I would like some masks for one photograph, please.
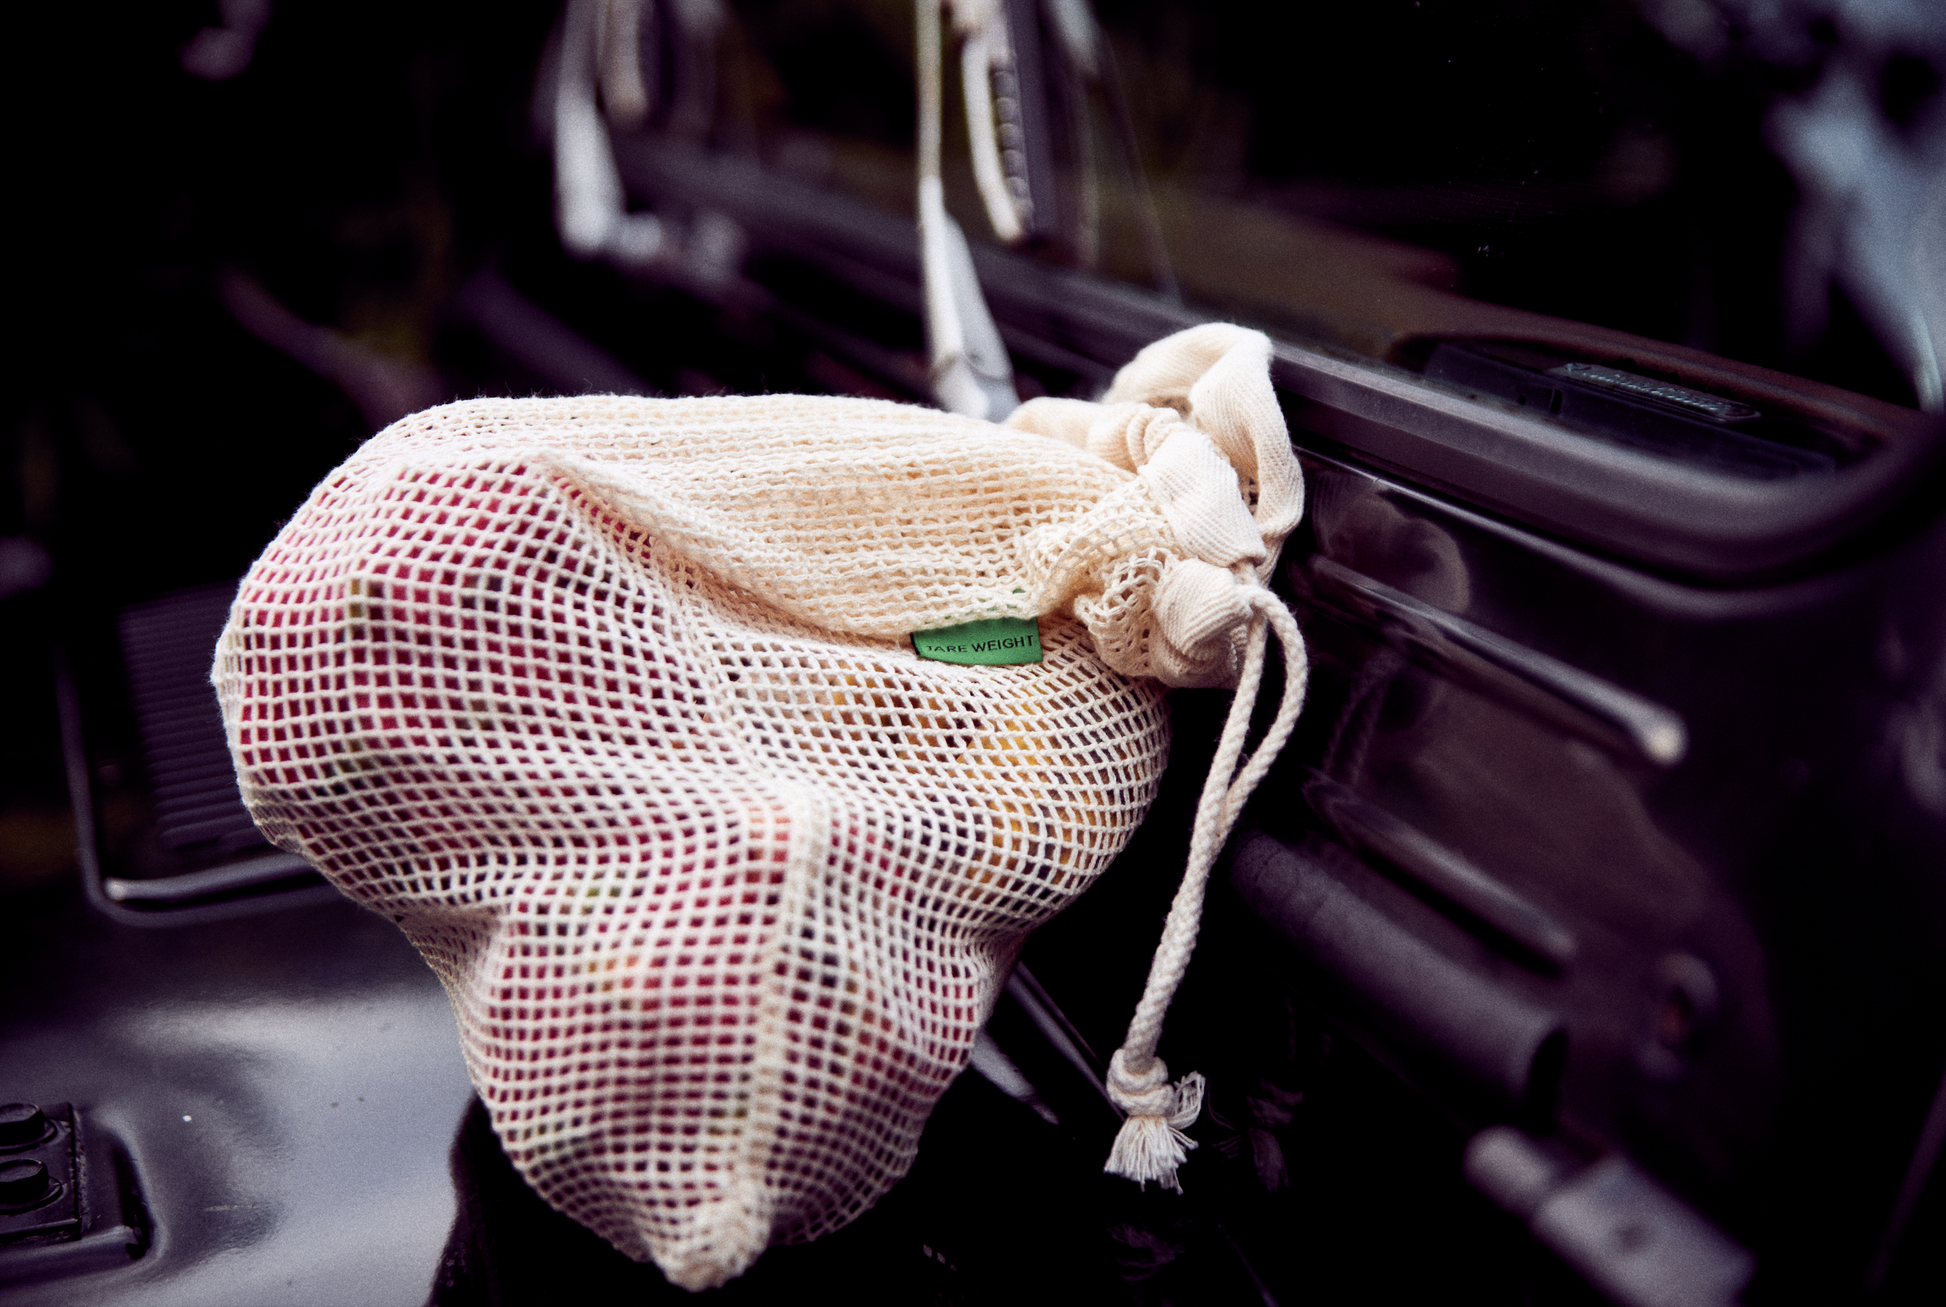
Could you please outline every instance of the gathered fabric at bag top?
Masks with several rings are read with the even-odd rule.
[[[1305,665],[1295,624],[1263,585],[1301,511],[1302,479],[1269,380],[1269,341],[1220,323],[1191,329],[1144,349],[1100,402],[1034,400],[1002,425],[881,401],[795,396],[658,400],[615,396],[462,402],[405,418],[370,441],[320,485],[247,575],[218,649],[214,675],[244,798],[264,833],[404,930],[448,988],[471,1076],[513,1165],[550,1204],[680,1285],[705,1289],[742,1273],[771,1242],[811,1240],[858,1217],[910,1168],[928,1112],[961,1069],[1028,932],[1086,890],[1129,841],[1156,792],[1168,745],[1164,686],[1239,687],[1198,815],[1188,869],[1109,1089],[1127,1118],[1109,1169],[1173,1187],[1201,1093],[1198,1076],[1171,1083],[1154,1046],[1194,941],[1208,866],[1299,710]],[[919,656],[913,634],[995,621],[1038,625],[1041,661],[968,666]],[[1270,633],[1287,667],[1277,719],[1250,760],[1241,755]]]

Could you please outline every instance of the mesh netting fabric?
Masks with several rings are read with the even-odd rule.
[[[245,798],[264,833],[404,929],[449,989],[472,1077],[515,1166],[550,1204],[692,1289],[736,1276],[772,1241],[813,1239],[857,1217],[909,1168],[927,1113],[965,1061],[1025,934],[1087,887],[1125,845],[1154,795],[1168,746],[1157,657],[1189,684],[1235,677],[1231,632],[1187,653],[1153,598],[1159,582],[1192,562],[1168,486],[1068,439],[877,401],[780,396],[662,401],[620,397],[475,401],[427,411],[382,432],[320,486],[247,576],[217,654],[216,681]],[[1008,614],[1041,619],[1042,663],[962,667],[918,658],[907,633]],[[1230,498],[1257,473],[1221,463]]]

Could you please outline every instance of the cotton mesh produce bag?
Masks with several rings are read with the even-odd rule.
[[[448,988],[472,1078],[514,1166],[550,1204],[685,1287],[703,1289],[743,1272],[770,1242],[810,1240],[859,1216],[908,1169],[930,1108],[963,1066],[1026,934],[1088,887],[1129,840],[1156,791],[1167,750],[1165,685],[1240,686],[1198,819],[1190,866],[1110,1090],[1128,1116],[1110,1169],[1173,1185],[1201,1082],[1169,1083],[1154,1038],[1191,944],[1209,862],[1297,712],[1304,672],[1296,627],[1262,584],[1301,510],[1302,483],[1268,379],[1268,343],[1259,333],[1213,324],[1158,342],[1122,371],[1102,404],[1036,400],[1002,426],[901,404],[827,397],[486,399],[432,409],[392,425],[324,481],[247,575],[217,653],[215,678],[244,797],[263,832],[403,929]],[[1276,723],[1249,763],[1238,765],[1270,631],[1290,668]]]

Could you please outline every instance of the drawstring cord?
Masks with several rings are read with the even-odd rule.
[[[1172,905],[1142,995],[1122,1045],[1111,1058],[1107,1086],[1111,1100],[1126,1116],[1104,1170],[1142,1183],[1157,1180],[1163,1188],[1181,1191],[1176,1172],[1195,1143],[1183,1133],[1201,1111],[1204,1077],[1193,1072],[1171,1085],[1167,1066],[1156,1054],[1164,1018],[1187,968],[1197,940],[1207,884],[1213,865],[1249,798],[1286,743],[1304,701],[1309,665],[1299,628],[1284,603],[1253,579],[1242,595],[1251,613],[1239,682],[1197,808],[1185,871]],[[1285,660],[1283,695],[1271,726],[1256,750],[1239,766],[1262,680],[1268,635],[1275,632]]]

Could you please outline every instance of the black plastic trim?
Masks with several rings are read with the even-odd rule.
[[[1274,379],[1286,395],[1298,445],[1308,431],[1409,480],[1599,552],[1718,583],[1770,574],[1814,558],[1881,516],[1946,460],[1946,422],[1935,420],[1835,474],[1761,483],[1715,473],[1577,434],[1560,424],[1475,401],[1393,366],[1338,357],[1288,341],[1275,344]],[[748,227],[760,243],[860,283],[896,283],[904,294],[885,293],[886,302],[916,303],[919,283],[917,235],[908,219],[744,160],[641,137],[616,143],[624,179],[639,196],[722,211]],[[1081,356],[1112,372],[1143,346],[1172,332],[1213,318],[1140,288],[1050,266],[996,248],[974,246],[974,263],[1004,340],[1017,353],[1065,367]]]

